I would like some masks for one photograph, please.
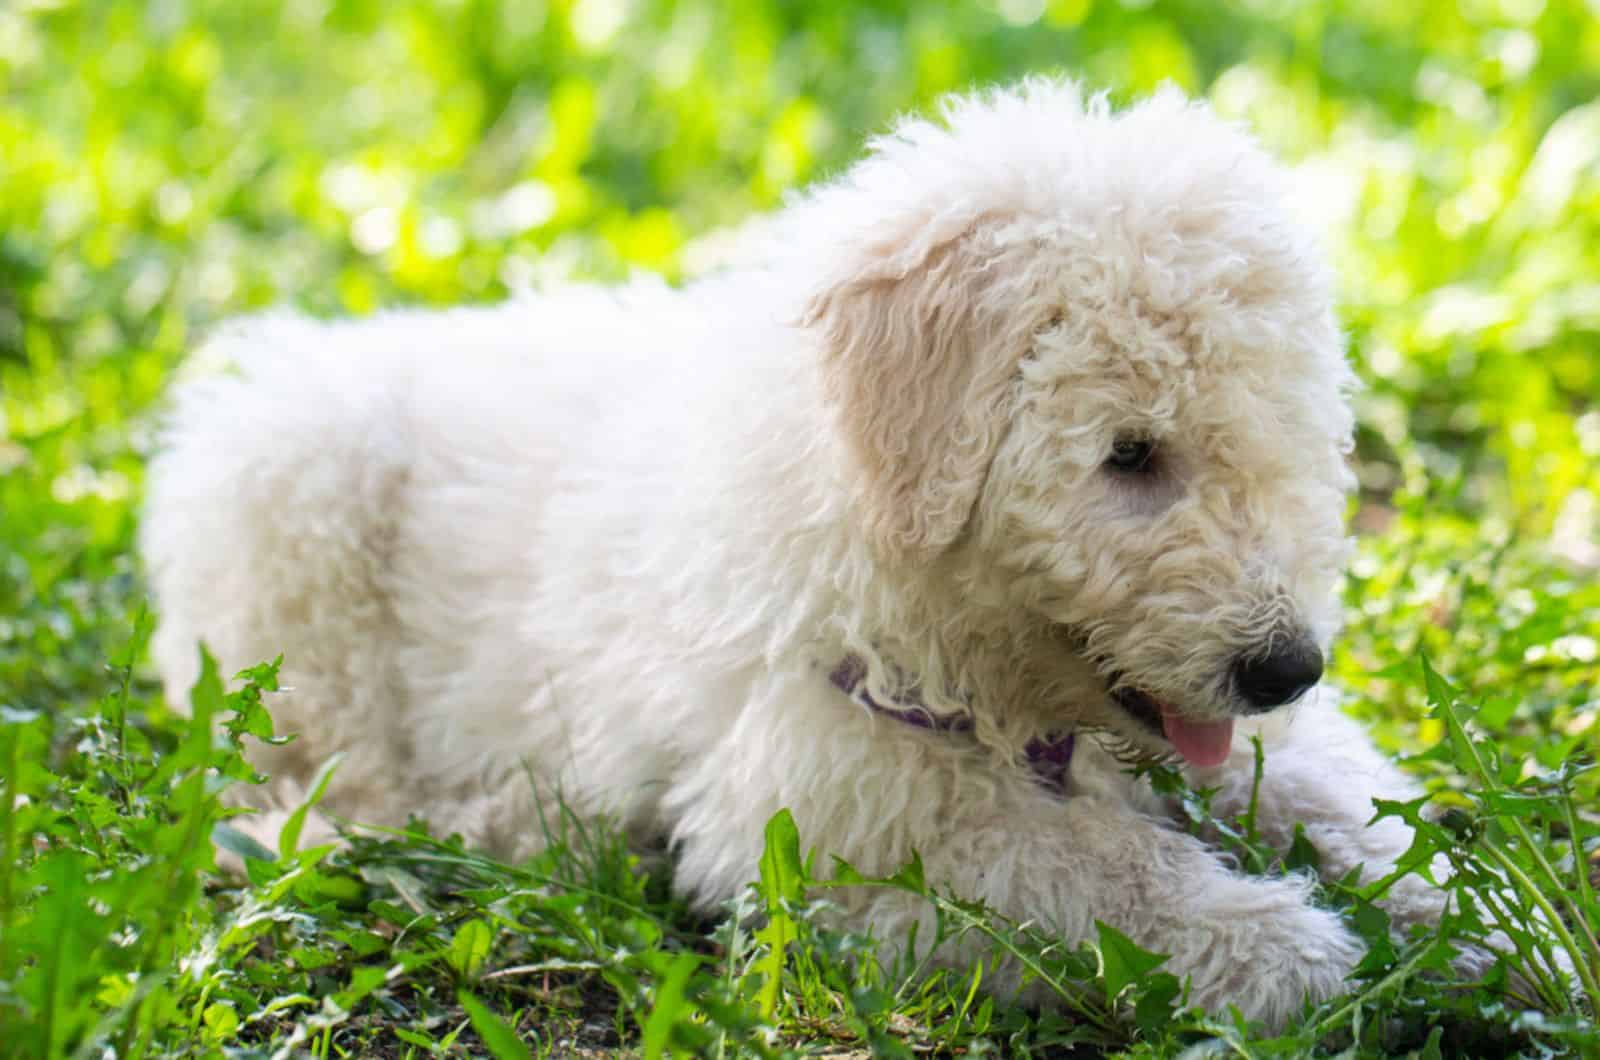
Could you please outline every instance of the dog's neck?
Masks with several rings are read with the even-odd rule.
[[[869,666],[860,655],[847,654],[829,674],[831,684],[874,713],[902,724],[959,737],[971,737],[977,723],[971,713],[936,713],[929,709],[918,694],[914,683],[906,684],[903,677],[898,680],[901,690],[891,695],[874,693],[869,687]],[[1076,732],[1068,729],[1039,736],[1029,740],[1024,748],[1024,759],[1038,781],[1049,790],[1060,795],[1066,795],[1070,766],[1076,743]]]

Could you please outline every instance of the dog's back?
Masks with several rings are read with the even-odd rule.
[[[181,708],[199,671],[199,643],[217,657],[224,675],[282,654],[281,693],[270,701],[279,731],[297,733],[295,741],[253,755],[273,782],[242,797],[280,814],[303,800],[305,781],[331,753],[344,753],[327,805],[362,822],[396,824],[435,799],[461,809],[443,824],[496,846],[514,847],[528,837],[499,837],[514,811],[482,805],[484,791],[514,789],[519,806],[527,807],[528,783],[502,775],[528,765],[529,749],[550,748],[549,781],[558,784],[564,736],[552,711],[540,711],[551,663],[515,639],[542,571],[539,533],[544,505],[563,488],[558,478],[639,380],[629,367],[649,350],[630,302],[651,304],[657,360],[673,345],[664,287],[574,290],[485,309],[390,313],[364,321],[325,324],[285,314],[245,319],[221,331],[195,358],[224,369],[180,385],[161,451],[151,465],[141,544],[161,619],[153,650],[171,702]],[[277,813],[247,827],[271,844]],[[483,755],[486,747],[506,751],[495,771]]]

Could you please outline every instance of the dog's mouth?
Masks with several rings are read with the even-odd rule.
[[[1201,721],[1187,717],[1173,706],[1140,689],[1124,684],[1115,684],[1110,694],[1112,701],[1140,726],[1170,743],[1184,760],[1197,767],[1219,766],[1228,756],[1231,750],[1234,723],[1231,718],[1215,721]]]
[[[1131,717],[1155,735],[1163,735],[1162,714],[1160,703],[1153,697],[1131,686],[1124,685],[1114,689],[1111,693],[1112,700]]]
[[[1090,661],[1103,677],[1110,700],[1145,733],[1168,744],[1189,764],[1204,768],[1220,765],[1231,752],[1234,723],[1232,718],[1210,721],[1194,719],[1174,705],[1128,682],[1127,677],[1108,657],[1092,653],[1081,630],[1061,624],[1057,632],[1071,648]]]

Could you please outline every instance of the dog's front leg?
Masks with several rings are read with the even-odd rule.
[[[1320,855],[1320,871],[1326,879],[1339,879],[1358,866],[1364,883],[1388,875],[1411,843],[1411,830],[1396,817],[1373,821],[1373,799],[1405,800],[1416,796],[1421,788],[1372,745],[1358,724],[1327,704],[1308,704],[1283,727],[1263,734],[1264,769],[1256,796],[1256,826],[1268,843],[1283,849],[1292,839],[1294,827],[1300,824]],[[1433,927],[1446,909],[1447,891],[1412,873],[1393,882],[1377,902],[1390,915],[1392,935],[1404,940],[1416,926]],[[1223,767],[1195,775],[1197,784],[1218,787],[1212,810],[1234,816],[1247,810],[1252,796],[1253,776],[1252,750],[1238,750]],[[1471,978],[1484,974],[1499,953],[1513,954],[1517,947],[1503,931],[1492,930],[1481,945],[1460,944],[1455,966],[1459,974]],[[1510,974],[1520,993],[1531,996],[1534,992],[1514,965]],[[1441,856],[1430,867],[1434,878],[1442,881],[1450,871]],[[1557,961],[1562,970],[1570,973],[1570,964],[1558,950]]]
[[[1316,1001],[1337,994],[1364,948],[1335,915],[1309,903],[1305,878],[1248,878],[1230,870],[1202,843],[1116,799],[1095,794],[1048,801],[1041,795],[1036,805],[1013,816],[958,821],[921,847],[928,883],[959,896],[977,898],[1008,917],[1063,936],[1070,944],[1096,936],[1096,920],[1113,926],[1146,948],[1171,955],[1165,969],[1191,982],[1191,1000],[1218,1014],[1234,1004],[1248,1017],[1278,1028],[1299,1012],[1307,998]],[[880,940],[904,942],[914,922],[924,943],[932,936],[933,914],[927,903],[911,895],[872,891],[855,894],[849,908]],[[947,966],[967,967],[987,955],[985,941],[970,937],[935,959]],[[1026,991],[1030,1000],[1048,1004],[1050,999],[1037,982]],[[1016,982],[1017,968],[1001,961],[1002,972]]]
[[[662,801],[677,851],[675,884],[702,904],[715,907],[756,877],[765,822],[782,807],[792,811],[804,846],[815,849],[821,866],[837,855],[868,876],[890,874],[917,853],[932,888],[977,901],[1016,922],[1027,922],[1074,945],[1096,937],[1095,921],[1104,921],[1148,949],[1171,955],[1166,969],[1192,983],[1192,1000],[1217,1013],[1233,1006],[1276,1027],[1297,1013],[1307,996],[1317,1001],[1336,994],[1364,949],[1336,915],[1309,903],[1305,878],[1252,878],[1233,872],[1207,845],[1133,803],[1128,778],[1088,740],[1080,741],[1071,793],[1061,797],[1044,789],[1025,768],[992,764],[961,740],[868,715],[828,688],[796,680],[760,715],[742,717],[681,775]],[[888,948],[904,947],[915,924],[920,945],[934,935],[935,910],[925,898],[896,890],[846,887],[829,892],[854,930],[868,930]],[[964,968],[993,953],[971,935],[934,955],[940,964]],[[1047,1002],[1034,987],[1029,999]]]
[[[1220,816],[1242,815],[1256,799],[1256,828],[1270,845],[1286,850],[1299,824],[1320,855],[1320,873],[1328,880],[1339,879],[1360,865],[1363,883],[1388,874],[1411,843],[1411,830],[1395,817],[1374,821],[1373,798],[1400,800],[1414,798],[1421,788],[1375,747],[1360,726],[1329,702],[1311,701],[1281,720],[1268,720],[1262,727],[1264,766],[1259,787],[1254,783],[1253,748],[1245,743],[1218,769],[1195,772],[1194,780],[1198,786],[1218,788],[1211,807]],[[1402,937],[1412,924],[1435,922],[1444,909],[1445,893],[1414,874],[1396,882],[1381,902]],[[1320,688],[1318,693],[1332,699],[1332,694]]]

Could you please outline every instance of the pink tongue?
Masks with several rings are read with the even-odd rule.
[[[1198,767],[1211,767],[1221,764],[1230,754],[1234,722],[1230,719],[1221,721],[1203,722],[1184,719],[1162,703],[1162,717],[1164,734],[1186,761]]]

